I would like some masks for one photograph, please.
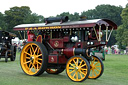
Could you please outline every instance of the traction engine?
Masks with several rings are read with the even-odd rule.
[[[24,25],[26,24],[19,25],[14,27],[14,30],[19,31],[23,31],[25,32],[29,30],[34,30],[38,32],[39,32],[37,36],[36,41],[30,42],[29,42],[23,47],[20,58],[20,62],[23,72],[28,75],[37,76],[41,74],[45,71],[49,74],[58,74],[62,72],[66,69],[66,73],[69,78],[73,81],[82,81],[88,78],[91,79],[96,79],[100,77],[103,73],[104,69],[104,66],[102,60],[97,56],[90,55],[92,51],[91,48],[98,47],[106,45],[109,39],[111,34],[114,29],[117,29],[117,25],[111,21],[107,19],[100,19],[88,20],[72,21],[68,21],[68,17],[66,16],[62,16],[64,17],[60,17],[54,18],[56,17],[50,18],[45,18],[44,23],[34,24],[30,24]],[[102,40],[103,38],[103,34],[106,35],[106,40]]]

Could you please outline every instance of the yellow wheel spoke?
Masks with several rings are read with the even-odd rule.
[[[78,66],[78,59],[77,57],[76,66]]]
[[[94,70],[92,70],[92,75],[94,78]]]
[[[26,54],[30,56],[32,55],[26,52],[23,52]]]
[[[35,70],[36,73],[37,70],[34,64],[33,65],[33,66]]]
[[[30,59],[30,57],[26,57],[26,59]]]
[[[32,51],[30,47],[30,53],[32,56]]]
[[[36,62],[41,65],[43,64],[37,61]]]
[[[38,55],[37,56],[37,57],[42,56],[42,54]]]
[[[100,72],[100,70],[96,68],[95,69]]]
[[[30,62],[32,62],[30,61],[32,60],[28,61],[22,64],[26,64]]]
[[[32,64],[32,66],[29,70],[29,73],[31,71],[34,66]]]
[[[33,53],[34,51],[34,49],[32,45],[31,46]]]
[[[81,73],[80,71],[80,75],[81,79],[83,78]]]
[[[96,74],[96,77],[98,75],[94,69],[94,73]]]
[[[74,59],[73,60],[74,63],[77,67],[77,65]]]
[[[73,76],[73,78],[74,78],[77,72],[75,72]]]
[[[39,53],[40,49],[38,47],[37,56]]]
[[[39,58],[38,58],[38,60],[43,60]]]
[[[78,72],[76,72],[76,80],[78,80]]]
[[[81,71],[79,72],[86,76],[86,73],[85,73]]]
[[[92,63],[93,65],[95,61],[95,57],[94,60],[93,59]]]
[[[99,66],[94,66],[97,67],[101,67],[101,65]]]
[[[37,46],[34,52],[34,54],[35,54],[38,48]]]
[[[32,64],[32,62],[30,62],[29,67],[29,69]]]
[[[70,72],[68,73],[70,74],[72,73],[76,70],[74,70]]]
[[[81,65],[83,61],[84,60],[81,61],[79,66],[81,66]]]
[[[87,71],[87,69],[83,68],[80,69],[83,70]]]
[[[98,62],[94,64],[96,65],[101,62],[98,61]]]
[[[86,63],[81,66],[81,67],[86,66]]]
[[[73,69],[75,68],[69,67],[69,69]]]
[[[70,63],[70,65],[74,67],[75,69],[75,66],[74,65]]]

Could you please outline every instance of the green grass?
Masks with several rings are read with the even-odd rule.
[[[103,75],[99,78],[95,80],[96,79],[88,79],[82,82],[74,82],[70,80],[67,76],[65,71],[58,75],[54,75],[48,74],[46,72],[40,76],[35,77],[33,76],[29,76],[24,74],[20,66],[19,56],[20,57],[19,53],[17,53],[17,54],[16,61],[12,62],[9,59],[9,62],[5,63],[3,58],[0,61],[0,85],[128,85],[128,56],[126,55],[106,55],[106,59],[107,60],[103,61],[104,65],[104,71]]]

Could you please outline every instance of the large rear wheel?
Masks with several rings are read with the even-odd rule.
[[[92,79],[96,79],[100,77],[103,73],[104,69],[104,66],[102,61],[99,57],[95,56],[93,56],[93,60],[91,61],[90,62],[90,73],[88,77],[88,78]]]
[[[26,44],[23,48],[21,53],[20,60],[21,67],[25,74],[26,73],[28,75],[30,75],[37,76],[41,74],[45,71],[47,67],[48,57],[47,58],[48,54],[47,51],[44,45],[38,42],[30,42]]]
[[[68,77],[73,81],[80,82],[88,78],[88,77],[90,70],[89,62],[86,60],[87,59],[82,56],[74,56],[70,58],[67,63],[66,68],[66,72]]]

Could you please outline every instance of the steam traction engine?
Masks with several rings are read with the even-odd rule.
[[[68,17],[66,15],[65,17],[49,18],[45,18],[45,23],[35,24],[25,24],[19,25],[14,27],[14,30],[19,31],[24,31],[25,32],[29,30],[35,30],[39,32],[36,40],[37,41],[29,42],[23,47],[20,58],[20,62],[23,72],[28,75],[37,76],[41,74],[45,71],[49,74],[58,74],[62,72],[66,69],[67,76],[73,81],[82,81],[88,78],[93,79],[99,78],[102,74],[104,69],[104,66],[102,60],[97,56],[95,56],[91,55],[91,48],[96,47],[100,47],[106,45],[109,39],[112,32],[112,30],[117,29],[117,25],[111,21],[106,19],[83,20],[77,21],[68,21]],[[103,32],[105,36],[106,34],[106,40],[104,41],[102,40],[103,36]]]

